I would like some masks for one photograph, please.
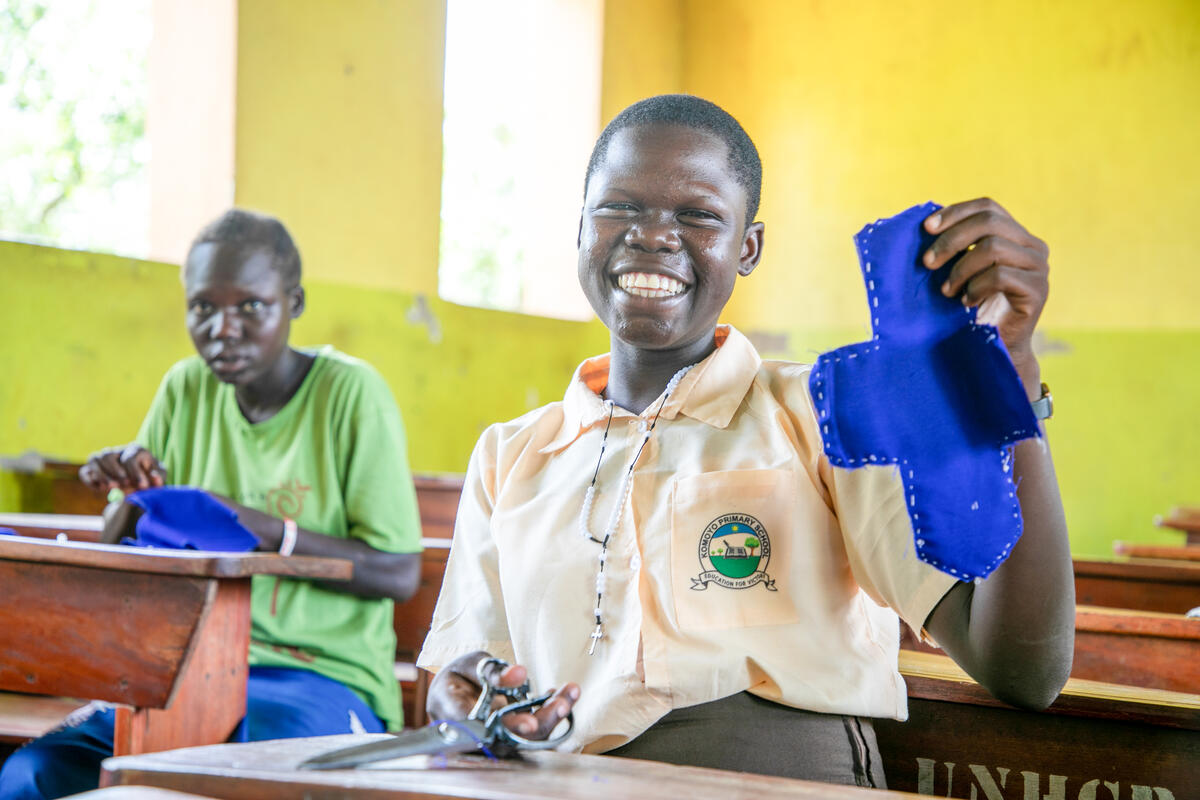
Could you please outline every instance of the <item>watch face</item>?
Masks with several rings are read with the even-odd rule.
[[[1046,383],[1042,383],[1041,388],[1042,396],[1031,404],[1036,418],[1042,420],[1050,418],[1053,413],[1053,403],[1052,396]]]

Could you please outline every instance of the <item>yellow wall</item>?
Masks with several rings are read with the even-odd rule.
[[[1177,503],[1200,503],[1200,419],[1200,272],[1192,264],[1196,210],[1200,205],[1200,7],[1194,0],[965,3],[955,0],[684,0],[646,5],[638,0],[607,0],[605,120],[635,99],[665,91],[687,91],[715,101],[739,118],[761,149],[765,178],[760,216],[767,224],[762,266],[739,286],[725,315],[774,355],[810,361],[818,350],[867,337],[868,317],[851,237],[864,223],[931,198],[942,203],[993,195],[1051,246],[1052,290],[1039,341],[1045,377],[1054,389],[1058,412],[1050,428],[1076,553],[1108,554],[1112,538],[1173,541],[1150,526],[1151,517]]]
[[[445,2],[422,0],[239,0],[235,203],[271,212],[285,221],[300,246],[308,276],[345,284],[436,294],[441,172],[442,89],[445,19]]]
[[[1200,357],[1200,273],[1188,259],[1199,196],[1200,7],[1191,1],[975,4],[937,1],[606,0],[604,118],[635,99],[663,91],[692,91],[719,102],[741,118],[762,149],[766,170],[762,216],[768,228],[764,265],[738,288],[727,318],[753,334],[766,354],[802,359],[865,335],[864,298],[849,238],[862,223],[919,201],[994,194],[1052,246],[1053,289],[1042,342],[1044,374],[1055,390],[1058,413],[1050,427],[1076,553],[1105,554],[1112,538],[1171,541],[1148,522],[1175,502],[1200,502]],[[238,41],[237,202],[278,214],[292,227],[305,258],[311,308],[295,329],[298,343],[330,342],[380,366],[410,423],[411,460],[418,471],[461,471],[480,427],[557,397],[576,361],[607,346],[600,327],[462,308],[435,301],[444,3],[346,1],[333,13],[319,0],[240,0]],[[9,300],[0,324],[0,455],[29,449],[73,459],[132,436],[165,367],[188,352],[177,278],[168,265],[0,243],[0,284]]]
[[[603,125],[626,106],[646,96],[683,91],[685,41],[687,32],[683,23],[687,0],[605,0],[603,62],[603,83],[601,91],[601,117]]]
[[[1200,6],[1189,0],[979,3],[874,0],[849,3],[772,0],[757,2],[688,2],[684,88],[727,106],[751,131],[762,150],[767,175],[762,215],[768,230],[764,264],[773,277],[760,273],[742,287],[730,314],[780,324],[832,324],[865,317],[850,237],[862,223],[931,198],[945,203],[985,194],[995,197],[1052,246],[1054,294],[1045,318],[1050,324],[1087,327],[1196,326],[1200,271],[1189,268],[1194,210],[1200,203],[1200,162],[1195,145],[1200,127]]]

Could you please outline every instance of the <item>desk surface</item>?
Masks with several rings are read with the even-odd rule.
[[[1070,678],[1058,698],[1046,712],[1036,712],[1039,716],[1046,717],[1056,715],[1121,720],[1190,731],[1200,731],[1200,694],[1186,693],[1139,687],[1117,685],[1091,680]],[[900,671],[908,685],[909,697],[979,706],[1009,707],[993,697],[947,656],[921,652],[902,650],[899,657]]]
[[[349,560],[298,556],[285,557],[274,553],[220,553],[191,550],[153,549],[80,542],[61,542],[38,538],[15,536],[0,536],[0,560],[120,570],[126,572],[162,574],[212,578],[240,578],[262,574],[298,577],[320,580],[349,580],[352,575],[353,564]]]
[[[83,530],[99,532],[103,529],[103,518],[99,515],[55,514],[29,513],[23,512],[0,512],[0,527],[9,526],[29,526],[45,528],[58,528],[64,530]]]
[[[532,753],[519,761],[489,761],[480,757],[457,757],[440,766],[428,757],[415,757],[368,769],[319,772],[295,770],[296,765],[306,758],[332,748],[377,739],[386,735],[345,735],[202,747],[105,760],[104,768],[113,783],[147,785],[230,800],[315,796],[335,796],[357,800],[381,798],[485,798],[489,800],[605,800],[634,797],[688,798],[692,800],[731,800],[735,798],[821,798],[825,800],[899,800],[917,797],[907,793],[855,788],[709,769],[673,766],[649,761],[546,752]]]

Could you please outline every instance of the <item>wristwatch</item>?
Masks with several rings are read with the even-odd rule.
[[[1051,393],[1047,384],[1043,382],[1040,387],[1041,389],[1041,396],[1036,400],[1031,402],[1031,406],[1036,419],[1043,420],[1050,418],[1053,413],[1053,402]]]

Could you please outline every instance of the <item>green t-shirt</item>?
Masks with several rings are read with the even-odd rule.
[[[207,489],[274,516],[294,518],[300,527],[337,537],[354,537],[383,552],[420,553],[420,526],[414,487],[407,462],[405,433],[399,412],[385,381],[371,366],[326,346],[313,353],[317,358],[294,397],[272,418],[252,425],[241,413],[231,385],[220,383],[198,356],[179,362],[166,373],[136,440],[166,465],[170,483]],[[393,669],[396,643],[392,624],[393,600],[361,598],[301,580],[256,575],[252,581],[251,665],[307,668],[344,683],[362,697],[391,730],[402,726],[399,692]]]

